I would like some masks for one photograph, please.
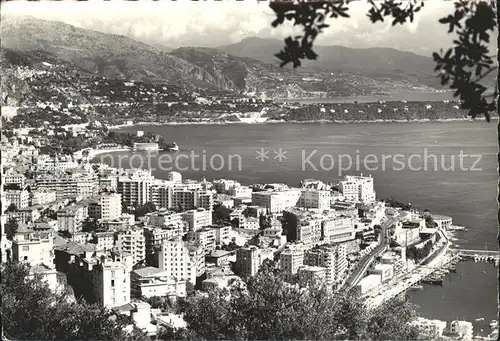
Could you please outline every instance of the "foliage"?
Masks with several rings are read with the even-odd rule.
[[[57,220],[57,212],[55,210],[48,208],[47,208],[42,212],[42,216],[45,217],[49,218],[53,220]]]
[[[87,217],[82,223],[82,232],[95,232],[101,229],[102,227],[100,223],[99,223],[97,219],[92,219],[94,218]]]
[[[232,241],[227,244],[223,244],[221,247],[222,250],[229,251],[234,251],[240,248],[241,247],[237,245],[233,239]]]
[[[449,25],[448,33],[455,33],[459,38],[453,41],[454,46],[441,55],[437,53],[432,54],[436,64],[435,71],[440,71],[441,85],[450,84],[450,88],[455,90],[454,96],[460,98],[463,108],[469,110],[469,114],[474,117],[484,114],[488,122],[490,118],[489,112],[496,109],[496,99],[498,83],[493,96],[493,100],[489,103],[484,93],[488,89],[479,82],[498,67],[492,67],[493,61],[487,45],[490,41],[490,31],[493,32],[496,26],[496,17],[493,7],[493,2],[489,3],[485,1],[473,1],[457,0],[455,4],[455,13],[439,20],[440,23]]]
[[[169,311],[173,309],[174,305],[167,296],[153,296],[148,298],[142,296],[141,300],[150,304],[151,308],[155,309],[158,308],[162,310],[162,312]]]
[[[10,339],[35,340],[150,340],[145,334],[135,329],[132,334],[128,334],[122,329],[127,325],[124,320],[117,317],[110,310],[94,305],[75,303],[69,301],[65,294],[57,294],[51,291],[47,284],[37,275],[28,278],[29,271],[28,267],[17,263],[10,262],[3,265],[1,271],[2,313],[2,324],[5,335]]]
[[[419,248],[413,245],[408,247],[406,253],[407,251],[407,257],[416,261],[414,262],[419,262],[427,257],[431,253],[433,245],[433,244],[430,240],[425,243],[423,247]]]
[[[137,208],[136,209],[134,212],[135,218],[142,217],[149,213],[155,212],[157,209],[153,202],[148,202],[143,205]]]
[[[455,13],[439,20],[440,23],[449,25],[449,33],[458,35],[458,39],[453,41],[454,47],[449,49],[442,55],[435,53],[433,55],[442,85],[450,84],[450,88],[455,90],[454,96],[461,100],[461,107],[468,110],[470,116],[475,117],[483,114],[489,121],[491,111],[495,111],[496,89],[492,101],[488,102],[485,95],[486,87],[479,82],[487,75],[494,70],[492,59],[487,45],[491,33],[496,27],[496,17],[494,9],[494,2],[455,0]],[[271,23],[274,28],[288,21],[292,21],[303,28],[303,35],[285,38],[285,48],[275,55],[281,60],[282,67],[291,62],[295,68],[300,66],[303,59],[315,60],[318,56],[313,50],[313,45],[316,38],[324,29],[330,27],[325,22],[327,18],[349,17],[349,0],[314,1],[300,0],[293,2],[270,2],[270,7],[275,11],[276,19]],[[385,0],[381,2],[369,0],[371,7],[368,12],[369,19],[374,23],[387,19],[392,20],[392,26],[413,21],[415,13],[419,12],[424,6],[424,2],[419,0],[402,1],[392,0]]]
[[[17,208],[16,204],[12,203],[7,207],[6,212],[6,213],[15,212],[19,211],[18,210],[18,206]]]
[[[404,203],[397,200],[391,197],[388,197],[388,198],[384,200],[388,206],[396,208],[400,208],[406,211],[409,211],[411,208],[411,204],[409,203]]]
[[[16,219],[12,218],[5,224],[5,230],[6,236],[8,240],[12,240],[18,229],[18,223]]]
[[[212,215],[213,213],[213,221],[215,224],[220,223],[224,223],[229,222],[231,210],[226,207],[222,205],[217,205],[214,209]]]
[[[407,303],[396,302],[379,308],[370,312],[358,297],[344,293],[332,294],[323,287],[313,287],[307,290],[285,283],[277,270],[272,265],[263,265],[256,276],[249,278],[245,286],[234,286],[229,289],[211,291],[207,296],[188,298],[179,302],[179,311],[188,325],[187,329],[167,329],[158,337],[162,339],[217,340],[231,339],[238,340],[292,340],[296,339],[335,340],[377,340],[396,339],[407,340],[414,339],[417,334],[417,329],[407,324],[414,316],[413,308]]]

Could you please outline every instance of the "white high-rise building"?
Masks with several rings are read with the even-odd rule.
[[[6,200],[8,203],[8,205],[14,204],[18,209],[27,207],[29,204],[29,192],[28,192],[24,190],[8,190],[4,192],[4,193]]]
[[[88,216],[88,207],[84,205],[76,205],[74,206],[69,206],[57,212],[57,225],[58,231],[67,231],[71,233],[78,232],[82,230],[82,223]]]
[[[205,253],[209,253],[214,250],[215,250],[216,246],[216,230],[208,227],[204,227],[193,233],[193,234],[195,241],[201,245],[202,245],[203,249]]]
[[[343,195],[346,201],[368,203],[374,202],[376,199],[376,194],[374,190],[374,182],[372,176],[365,177],[361,176],[346,176],[344,180],[339,183],[339,188]]]
[[[200,229],[205,226],[208,226],[212,225],[212,210],[208,210],[201,208],[194,210],[190,210],[183,213],[184,220],[187,222],[187,227],[189,231],[196,231]]]
[[[111,308],[130,303],[131,300],[130,295],[131,291],[130,278],[130,271],[127,266],[127,265],[122,262],[116,261],[106,257],[102,257],[97,265],[94,266],[92,270],[92,281],[95,297],[100,305],[106,307]]]
[[[17,262],[24,262],[32,266],[39,265],[44,265],[50,268],[54,268],[54,250],[53,252],[55,234],[53,230],[45,231],[34,231],[24,226],[20,226],[13,239],[12,246],[12,259]]]
[[[146,248],[144,232],[142,229],[133,230],[131,229],[126,231],[118,233],[116,243],[116,247],[120,252],[125,253],[132,255],[132,259],[134,265],[145,260],[146,256]]]
[[[326,284],[329,286],[341,284],[345,278],[348,269],[347,248],[345,244],[335,244],[331,245],[324,245],[305,251],[305,265],[316,266],[326,267]]]
[[[316,209],[321,211],[330,209],[331,198],[330,191],[325,190],[309,189],[301,189],[301,195],[297,204],[297,206],[309,209]]]
[[[185,229],[184,228],[186,224],[184,220],[184,213],[178,212],[170,211],[166,209],[163,209],[158,211],[146,214],[148,224],[157,227],[169,227]]]
[[[330,243],[337,243],[356,239],[355,238],[355,233],[356,233],[354,221],[352,217],[343,216],[339,216],[328,219],[324,221],[323,226],[322,236],[324,240]]]
[[[99,205],[101,209],[101,218],[105,220],[112,220],[117,219],[121,216],[122,212],[121,194],[117,193],[102,192],[100,198]]]
[[[75,198],[79,197],[84,198],[88,198],[97,194],[98,188],[98,182],[97,178],[94,174],[80,173],[74,173],[70,174],[62,173],[60,174],[43,174],[36,177],[36,184],[39,190],[57,191],[56,192],[57,199],[68,198]]]
[[[159,269],[166,271],[166,276],[175,278],[178,280],[184,280],[196,284],[196,277],[201,276],[205,271],[205,255],[202,246],[196,243],[188,242],[178,239],[166,241],[162,244],[158,252],[158,259]]]
[[[299,268],[304,265],[304,250],[302,244],[289,244],[283,251],[280,255],[280,268],[284,274],[285,280],[290,281],[294,275],[298,273]]]
[[[212,191],[200,189],[198,183],[193,185],[189,184],[161,183],[163,184],[156,184],[151,187],[149,195],[149,201],[153,202],[157,208],[177,209],[185,211],[197,208],[204,208],[207,210],[211,210],[213,206],[213,195]]]
[[[295,207],[301,195],[301,191],[298,189],[287,189],[283,190],[252,192],[252,205],[264,207],[270,211],[270,213],[280,213],[284,210]]]
[[[117,186],[117,192],[122,195],[122,203],[126,206],[140,206],[146,204],[150,199],[150,191],[151,187],[154,182],[154,178],[150,172],[144,171],[135,170],[135,171],[126,176],[122,176],[118,177]]]

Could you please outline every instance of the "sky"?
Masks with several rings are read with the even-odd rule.
[[[247,37],[282,38],[297,32],[291,24],[283,25],[275,29],[270,26],[275,16],[267,1],[247,0],[242,1],[232,0],[213,1],[165,0],[156,2],[151,0],[131,1],[112,0],[108,1],[96,0],[82,1],[49,1],[29,2],[19,1],[2,2],[2,15],[30,15],[41,19],[60,21],[76,26],[104,32],[124,35],[144,42],[172,47],[189,46],[215,47],[238,42]],[[416,16],[414,22],[403,26],[392,28],[389,22],[372,24],[367,16],[369,5],[361,0],[349,4],[351,18],[330,19],[327,23],[331,25],[317,40],[317,45],[341,45],[349,47],[391,47],[423,54],[448,46],[450,42],[446,26],[438,23],[438,19],[453,12],[453,1],[445,0],[426,0],[424,8]]]

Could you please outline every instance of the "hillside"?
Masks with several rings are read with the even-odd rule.
[[[152,82],[160,82],[165,81],[174,82],[180,85],[190,85],[208,87],[226,86],[223,75],[218,75],[220,79],[210,75],[203,69],[149,45],[118,35],[112,35],[75,27],[64,23],[42,20],[29,17],[7,17],[2,19],[2,47],[21,52],[34,51],[44,52],[72,65],[102,77],[122,79],[129,79]]]
[[[198,88],[231,91],[239,93],[251,93],[269,98],[289,98],[367,95],[375,93],[399,91],[433,91],[430,87],[416,77],[411,77],[388,68],[378,70],[376,64],[362,72],[355,70],[355,63],[370,64],[362,54],[351,61],[349,56],[344,54],[345,63],[335,68],[326,62],[313,68],[302,68],[298,70],[278,67],[278,63],[264,58],[265,54],[272,58],[272,52],[281,46],[281,41],[265,41],[267,45],[258,47],[262,40],[254,38],[253,43],[239,51],[236,47],[229,48],[227,52],[215,49],[197,48],[181,48],[171,51],[167,48],[153,46],[122,36],[102,33],[69,25],[64,23],[37,19],[32,17],[2,17],[2,48],[30,59],[35,54],[38,61],[56,59],[58,65],[109,79],[132,80],[153,83],[168,83],[188,89]],[[12,89],[12,84],[17,82],[12,73],[4,74],[3,89]],[[403,68],[405,52],[399,58],[393,58],[395,66]],[[410,64],[423,68],[422,64],[409,60]],[[245,39],[238,46],[248,45],[249,39]],[[7,58],[5,62],[8,70],[11,61]],[[383,52],[379,59],[385,58]],[[260,54],[256,54],[257,46]]]
[[[440,87],[433,73],[434,65],[432,58],[390,48],[370,48],[364,49],[339,46],[315,46],[315,52],[320,56],[314,61],[304,61],[303,68],[324,69],[330,71],[339,71],[350,72],[372,77],[389,77],[395,79],[406,79],[421,82],[432,87]],[[252,37],[244,39],[239,43],[218,47],[218,50],[237,56],[244,56],[265,62],[278,64],[279,60],[273,55],[285,46],[283,40],[277,39],[265,39]]]

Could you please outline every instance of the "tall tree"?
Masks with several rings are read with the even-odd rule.
[[[168,329],[159,337],[163,339],[220,340],[225,339],[248,340],[302,340],[306,339],[323,340],[384,340],[388,339],[413,340],[418,334],[418,330],[406,322],[413,320],[414,312],[412,305],[399,301],[370,311],[357,296],[343,293],[334,294],[319,286],[312,286],[308,290],[284,282],[280,273],[270,262],[263,265],[257,275],[248,279],[245,285],[233,285],[231,289],[209,291],[208,297],[191,297],[179,302],[179,311],[187,323],[187,329]]]
[[[2,265],[1,272],[2,318],[2,325],[5,336],[10,339],[23,340],[140,340],[149,340],[149,336],[135,328],[130,334],[123,330],[131,322],[121,316],[117,316],[110,310],[94,305],[83,303],[75,303],[68,300],[66,294],[54,293],[38,275],[29,276],[29,268],[19,263],[10,262]]]

